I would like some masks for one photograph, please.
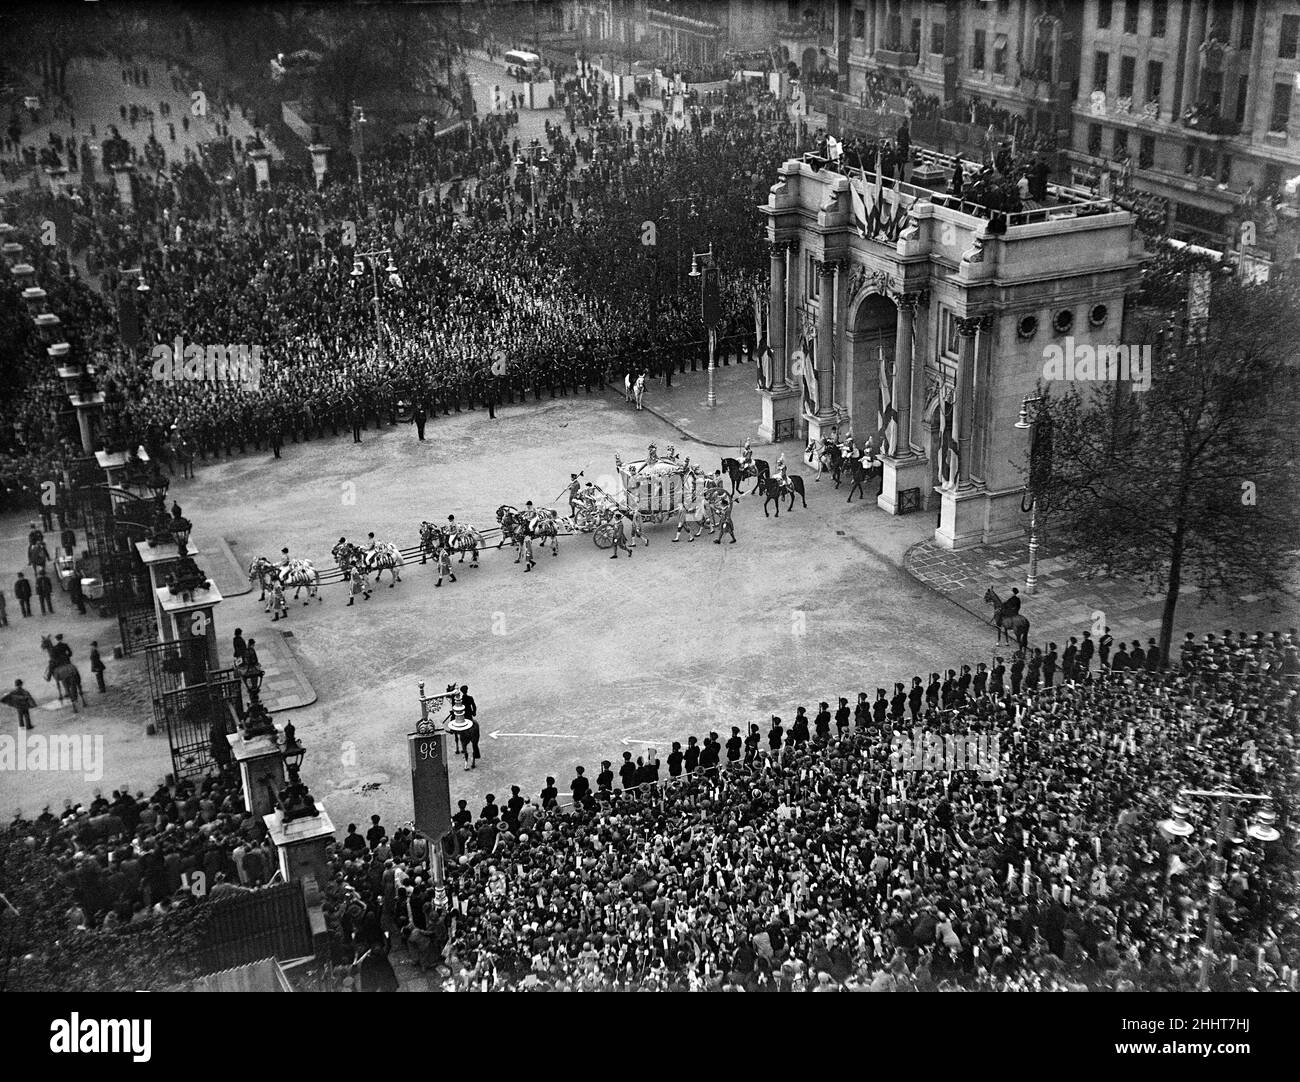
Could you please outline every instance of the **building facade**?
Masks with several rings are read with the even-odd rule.
[[[1300,169],[1300,0],[995,0],[972,4],[923,0],[852,0],[847,22],[848,76],[839,89],[860,101],[883,94],[932,97],[950,120],[985,120],[1003,110],[1062,152],[1057,164],[1063,179],[1096,185],[1104,173],[1172,235],[1221,246],[1236,244],[1243,220],[1256,221],[1259,243],[1276,260],[1295,256],[1294,214],[1274,198]],[[895,109],[912,112],[916,105],[894,100]],[[1006,117],[989,121],[1003,132]]]
[[[879,507],[893,514],[925,508],[939,511],[936,541],[952,549],[1017,537],[1025,524],[1020,505],[1026,444],[1015,426],[1024,397],[1034,394],[1055,351],[1097,348],[1121,343],[1125,298],[1137,283],[1145,251],[1134,216],[1106,201],[1085,201],[1055,192],[1052,207],[1009,216],[1004,229],[991,232],[988,212],[907,183],[876,190],[874,179],[816,169],[804,160],[786,161],[765,207],[771,264],[768,327],[772,352],[764,370],[763,435],[770,439],[852,433],[856,441],[883,436],[887,454]],[[856,207],[868,207],[904,228],[864,230]]]

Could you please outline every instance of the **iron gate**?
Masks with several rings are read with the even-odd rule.
[[[157,643],[160,635],[155,608],[151,603],[133,605],[118,614],[120,636],[123,654],[128,657],[140,653],[147,647]]]

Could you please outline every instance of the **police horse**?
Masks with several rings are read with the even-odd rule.
[[[1026,617],[1019,613],[1009,616],[1004,612],[1005,604],[995,590],[990,587],[984,595],[984,602],[990,604],[993,611],[992,622],[998,631],[998,644],[1009,643],[1013,635],[1019,650],[1023,652],[1027,650],[1030,623]]]
[[[88,705],[85,698],[79,669],[70,661],[56,660],[53,642],[48,634],[41,637],[41,646],[48,658],[45,680],[55,682],[60,705],[66,697],[70,700],[74,713],[79,713],[77,704],[79,698],[83,705]]]

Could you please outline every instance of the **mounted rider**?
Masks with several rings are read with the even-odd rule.
[[[788,490],[791,484],[788,473],[788,469],[783,451],[779,456],[776,463],[776,476],[779,486],[782,490]]]
[[[757,471],[754,462],[754,454],[751,445],[751,440],[747,438],[741,450],[740,454],[741,478],[752,475]]]

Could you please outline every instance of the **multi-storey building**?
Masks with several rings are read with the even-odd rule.
[[[1300,68],[1300,1],[1282,0],[995,0],[973,4],[924,0],[852,0],[847,20],[848,76],[839,88],[857,99],[869,93],[918,94],[936,97],[950,119],[966,119],[961,110],[976,103],[1022,118],[1029,131],[1052,133],[1075,180],[1095,180],[1104,170],[1142,199],[1145,211],[1161,213],[1171,234],[1223,243],[1236,237],[1241,220],[1258,219],[1259,239],[1283,259],[1294,255],[1294,242],[1277,225],[1275,208],[1256,197],[1274,193],[1300,171],[1300,107],[1295,106]]]

